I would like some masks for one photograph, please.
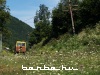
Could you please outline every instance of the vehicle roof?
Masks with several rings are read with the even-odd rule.
[[[16,41],[16,43],[27,43],[24,41]]]

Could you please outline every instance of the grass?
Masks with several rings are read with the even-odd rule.
[[[37,52],[39,53],[34,52],[33,55],[30,53],[29,52],[24,55],[21,54],[17,55],[5,56],[7,55],[3,56],[0,56],[0,75],[98,75],[100,74],[99,70],[100,72],[100,53],[96,53],[92,51],[93,52],[86,53],[88,52],[75,51],[69,52],[65,52],[59,51],[61,52],[54,51],[56,52],[52,51],[47,51],[42,54],[41,55],[41,51]],[[22,65],[26,66],[27,67],[32,67],[36,68],[38,66],[43,67],[45,65],[51,67],[61,68],[62,64],[63,65],[67,67],[72,67],[80,69],[77,71],[67,71],[63,70],[57,71],[40,71],[42,70],[34,71],[23,71],[22,69]]]
[[[36,50],[36,51],[40,50],[44,51],[43,50],[53,51],[57,50],[58,51],[66,51],[64,52],[69,51],[71,51],[76,50],[89,52],[92,51],[96,51],[94,52],[99,51],[100,51],[100,23],[98,23],[95,28],[91,29],[89,28],[85,29],[81,32],[80,33],[73,36],[68,34],[68,33],[65,34],[60,36],[56,39],[54,38],[49,41],[49,43],[48,43],[44,46],[42,46],[43,41],[42,41],[36,45],[35,44],[32,48],[32,50]]]
[[[15,55],[12,53],[8,51],[5,51],[5,50],[0,53],[0,75],[100,75],[100,23],[98,23],[94,29],[86,29],[84,30],[80,33],[78,35],[72,36],[68,34],[65,34],[61,36],[57,39],[52,39],[49,43],[44,46],[42,46],[43,41],[38,44],[33,46],[32,49],[27,52],[26,55],[21,54]],[[43,71],[39,70],[35,71],[26,71],[22,70],[22,65],[26,66],[27,67],[32,67],[36,68],[38,66],[43,67],[45,65],[51,67],[61,68],[62,64],[63,65],[66,67],[71,67],[78,68],[78,71],[67,71],[63,70],[57,71]]]

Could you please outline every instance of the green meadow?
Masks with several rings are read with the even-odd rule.
[[[31,53],[27,53],[26,55],[21,54],[15,55],[12,54],[7,52],[7,54],[5,55],[1,55],[0,58],[0,75],[99,75],[100,73],[100,53],[98,52],[92,52],[94,51],[89,52],[77,51],[68,52],[64,52],[60,51],[61,52],[53,51],[48,51],[44,52],[44,54],[41,54],[41,52],[36,53],[36,52]],[[61,69],[61,70],[55,71],[47,71],[35,70],[37,71],[33,70],[27,70],[29,71],[22,70],[22,64],[25,67],[34,67],[36,70],[37,66],[41,67],[45,67],[43,66],[45,65],[49,67],[55,67]],[[73,70],[67,71],[69,70],[63,70],[62,71],[61,67],[63,64],[66,68],[71,67],[79,69],[77,70]],[[5,51],[4,53],[6,53]]]
[[[67,34],[62,35],[57,39],[52,39],[44,46],[42,46],[43,41],[35,45],[28,51],[27,51],[25,55],[21,54],[23,53],[15,54],[9,51],[3,50],[0,54],[0,75],[100,75],[100,24],[98,23],[95,28],[91,29],[88,28],[84,30],[80,33],[76,35],[72,36],[66,33]],[[61,70],[55,71],[54,70],[50,71],[46,70],[47,71],[39,70],[27,70],[29,71],[22,70],[22,65],[28,68],[31,67],[37,68],[37,66],[42,67],[44,67],[44,65],[50,67],[55,67],[61,69]],[[61,68],[62,64],[63,65],[67,68],[70,67],[76,68],[79,70],[62,70]]]

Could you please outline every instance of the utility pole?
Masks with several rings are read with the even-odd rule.
[[[73,5],[71,4],[71,0],[68,0],[69,5],[66,7],[69,7],[69,9],[71,17],[72,27],[73,33],[75,36],[75,28],[73,16],[73,12],[71,12],[78,9],[72,9],[72,6],[76,6],[77,7],[79,5]],[[67,11],[69,10],[65,10],[63,11]]]
[[[74,24],[73,15],[72,8],[71,1],[69,0],[69,6],[71,17],[72,25],[73,33],[75,36],[75,28]]]
[[[2,33],[0,31],[0,53],[2,50]]]

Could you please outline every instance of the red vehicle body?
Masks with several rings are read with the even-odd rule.
[[[15,49],[16,53],[21,53],[19,52],[25,53],[26,51],[26,42],[22,41],[17,41],[16,44],[16,51]]]

